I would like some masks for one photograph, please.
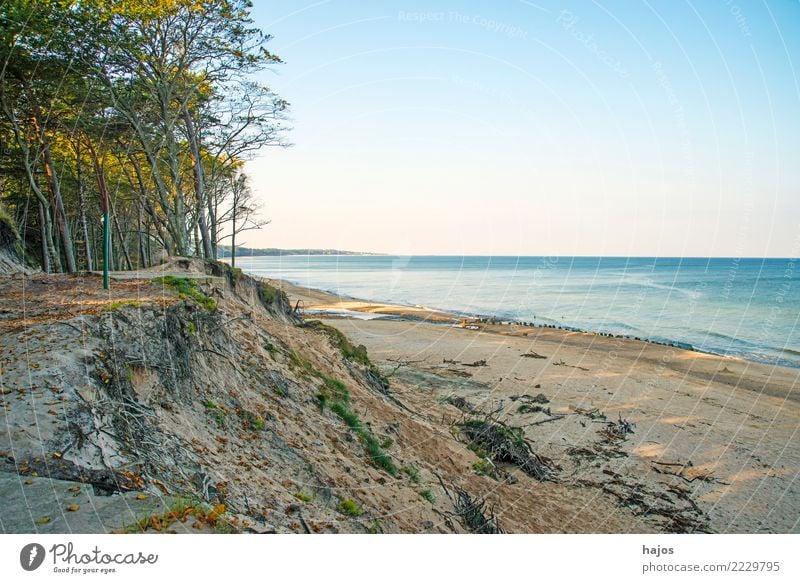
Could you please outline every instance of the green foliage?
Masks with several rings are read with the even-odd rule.
[[[259,298],[266,307],[270,307],[279,303],[288,304],[288,298],[284,292],[264,282],[259,282],[257,287]]]
[[[398,470],[391,457],[385,452],[377,438],[374,435],[360,420],[357,414],[350,409],[346,402],[339,400],[330,403],[330,410],[340,417],[350,428],[354,430],[364,446],[370,460],[373,465],[382,469],[395,478],[398,474]]]
[[[358,504],[354,500],[350,499],[344,499],[340,501],[339,508],[340,512],[349,516],[356,517],[361,516],[364,512]]]
[[[236,411],[243,421],[243,424],[246,429],[259,432],[265,430],[265,421],[263,417],[250,411],[237,409]],[[211,411],[212,413],[216,411],[218,406],[210,401],[206,402],[210,404],[210,408],[207,404],[207,410]]]
[[[332,394],[335,398],[340,399],[345,402],[350,402],[350,394],[348,388],[343,382],[328,376],[323,373],[319,373],[320,378],[323,380],[324,385]]]
[[[331,411],[337,415],[351,428],[357,431],[362,430],[362,426],[357,414],[350,410],[344,402],[340,401],[335,401],[330,406]]]
[[[193,301],[205,309],[211,311],[216,310],[216,301],[202,293],[196,281],[192,279],[176,277],[176,276],[167,275],[153,279],[153,283],[162,285],[165,288],[175,291],[179,298]]]
[[[188,322],[187,327],[187,331],[192,335],[196,334],[197,330],[197,328],[194,322]]]
[[[205,400],[203,404],[206,410],[215,420],[219,426],[222,426],[227,418],[228,413],[224,408],[215,402],[211,400]]]
[[[379,442],[374,437],[371,432],[363,431],[360,436],[365,445],[365,448],[373,464],[382,469],[394,477],[399,473],[392,459],[382,448]]]
[[[218,230],[228,232],[235,219],[233,236],[258,224],[252,199],[231,196],[231,184],[240,175],[244,159],[264,145],[281,145],[287,104],[262,83],[246,83],[281,61],[265,47],[270,37],[253,24],[251,0],[0,0],[0,44],[4,48],[0,73],[0,141],[12,154],[0,157],[3,202],[21,222],[17,231],[26,234],[27,249],[42,251],[41,243],[47,246],[46,258],[54,271],[82,269],[89,265],[75,260],[86,247],[97,250],[100,230],[90,227],[86,243],[81,232],[81,207],[94,208],[104,192],[113,188],[115,196],[114,220],[124,227],[114,238],[115,269],[143,264],[138,245],[149,237],[161,239],[171,255],[201,254],[190,232],[213,198],[220,203],[216,217]],[[143,207],[157,220],[133,228]],[[194,183],[189,176],[205,169],[205,180]],[[43,225],[39,225],[36,204],[44,205]],[[55,237],[39,241],[39,233],[55,233]],[[132,259],[123,261],[123,246]],[[120,253],[115,253],[119,235]]]
[[[290,364],[291,369],[299,368],[306,373],[319,377],[322,373],[316,370],[312,363],[307,359],[302,356],[294,350],[292,348],[287,354]]]
[[[417,468],[413,466],[403,466],[401,469],[402,472],[406,474],[413,483],[419,483],[420,479],[419,472]]]
[[[431,503],[435,503],[435,496],[430,489],[426,489],[419,492],[420,496],[421,496],[426,500]]]
[[[293,493],[293,496],[300,501],[304,503],[308,503],[314,499],[314,495],[301,491]]]
[[[146,303],[145,302],[134,300],[117,300],[109,303],[102,307],[102,312],[109,312],[114,311],[130,307],[139,307]]]
[[[491,462],[486,458],[482,458],[472,464],[472,469],[476,474],[485,476],[495,478],[495,469]]]
[[[19,239],[19,234],[15,223],[12,217],[7,211],[3,205],[0,205],[0,223],[4,224],[8,229],[12,235],[15,239]]]

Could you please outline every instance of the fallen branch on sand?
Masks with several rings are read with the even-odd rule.
[[[444,492],[453,504],[454,512],[441,513],[446,519],[450,516],[457,518],[470,533],[477,534],[505,534],[492,508],[486,510],[486,498],[473,498],[469,493],[462,489],[454,487],[455,495],[451,494],[439,475],[435,473]]]
[[[36,475],[56,480],[60,480],[90,484],[97,490],[106,495],[135,490],[140,490],[144,488],[144,481],[140,476],[131,472],[100,469],[90,469],[79,466],[71,461],[63,459],[53,459],[49,460],[38,458],[31,460],[23,460],[16,462],[10,458],[0,459],[0,471],[20,474],[26,476]]]
[[[728,484],[714,476],[710,472],[700,473],[690,476],[684,475],[685,469],[692,466],[692,462],[687,462],[686,464],[662,462],[658,462],[654,461],[653,464],[658,464],[651,466],[653,470],[660,474],[674,476],[682,479],[688,483],[691,483],[695,481],[712,482],[723,484]],[[677,472],[669,471],[668,470],[659,468],[658,465],[681,468]]]
[[[483,359],[476,361],[472,363],[460,363],[464,366],[473,367],[484,367],[488,366],[487,361]]]
[[[549,357],[542,355],[541,355],[533,351],[529,351],[529,352],[521,354],[521,357],[527,358],[540,359],[546,359]]]
[[[563,360],[558,360],[560,361],[551,363],[555,366],[564,366],[566,367],[578,369],[584,371],[588,371],[591,369],[577,365],[572,365],[566,364]]]
[[[469,447],[480,454],[495,463],[509,463],[519,468],[532,477],[540,481],[549,480],[557,468],[549,459],[534,453],[524,436],[521,428],[508,426],[499,421],[492,419],[489,415],[483,418],[474,418],[457,424],[463,433],[469,440]]]

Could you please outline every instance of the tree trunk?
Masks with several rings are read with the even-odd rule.
[[[144,242],[142,227],[143,227],[142,220],[142,209],[141,205],[137,205],[137,238],[139,259],[137,264],[139,269],[145,268],[148,266],[145,253]]]
[[[46,227],[44,207],[40,201],[38,204],[39,219],[41,234],[42,264],[43,270],[46,274],[51,272],[50,260],[46,234]]]
[[[92,248],[90,243],[86,212],[86,206],[85,195],[83,185],[83,179],[81,158],[80,141],[78,140],[76,147],[76,160],[77,190],[79,209],[80,225],[83,238],[84,246],[86,257],[86,266],[88,271],[93,271]]]
[[[111,214],[122,251],[126,266],[128,270],[132,271],[133,268],[126,242],[116,214],[113,202],[109,199]],[[121,264],[121,259],[119,261]]]
[[[232,216],[232,225],[231,248],[231,267],[235,269],[236,247],[236,213],[238,205],[238,197],[236,191],[234,191],[233,199]]]
[[[203,251],[205,258],[213,258],[214,253],[212,247],[211,239],[205,215],[205,186],[203,165],[194,124],[185,102],[182,107],[182,113],[187,134],[189,145],[190,156],[192,160],[194,181],[194,189],[196,202],[197,222],[202,239]]]

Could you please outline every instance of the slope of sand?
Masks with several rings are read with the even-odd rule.
[[[365,320],[329,316],[326,321],[368,348],[370,356],[391,378],[394,393],[415,412],[445,432],[465,416],[463,404],[522,429],[537,453],[552,459],[559,467],[559,483],[570,488],[545,491],[516,490],[506,482],[490,484],[488,492],[502,502],[502,517],[512,528],[517,520],[530,527],[530,512],[541,512],[542,506],[561,507],[563,520],[556,530],[605,530],[598,523],[633,518],[632,530],[647,531],[653,519],[679,508],[693,508],[700,528],[715,532],[800,532],[800,371],[632,340],[559,330],[509,325],[481,325],[478,331],[452,325],[459,318],[427,309],[363,302],[274,281],[316,318],[323,317],[326,310],[376,313],[397,317]],[[607,432],[625,423],[633,430],[621,439],[609,438]],[[448,404],[456,397],[463,398],[461,410]],[[533,398],[541,393],[548,402],[540,405]]]

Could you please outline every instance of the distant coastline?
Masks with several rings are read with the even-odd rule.
[[[256,248],[238,247],[236,253],[236,257],[252,257],[275,256],[319,255],[332,256],[338,255],[353,256],[379,256],[384,254],[377,253],[329,249],[291,249],[269,248]],[[218,255],[220,259],[231,258],[231,250],[230,246],[218,246]]]

